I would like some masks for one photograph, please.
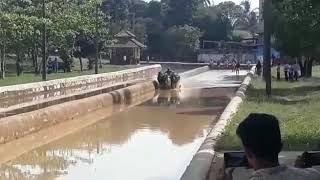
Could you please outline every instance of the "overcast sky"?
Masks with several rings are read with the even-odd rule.
[[[259,7],[259,0],[250,0],[252,7],[251,8],[253,9]],[[213,4],[219,4],[220,2],[227,1],[225,0],[212,0],[211,1],[215,3]],[[237,4],[240,4],[242,0],[230,0],[233,1]],[[151,0],[144,0],[148,2]]]

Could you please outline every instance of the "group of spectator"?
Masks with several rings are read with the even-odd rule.
[[[297,63],[293,63],[291,64],[287,63],[283,66],[283,70],[284,76],[286,81],[298,81],[299,77],[300,77],[300,67]],[[277,80],[281,81],[281,65],[279,62],[276,68],[277,76]],[[262,71],[262,65],[260,61],[258,61],[258,63],[256,65],[256,72],[258,76],[260,76]]]
[[[59,68],[58,58],[56,56],[53,60],[51,57],[49,57],[48,62],[48,67],[47,65],[48,71],[49,73],[53,72],[56,73],[58,72]]]
[[[284,66],[284,70],[285,80],[288,81],[297,81],[299,77],[299,74],[300,68],[298,64],[290,64],[286,63]],[[280,63],[277,68],[277,79],[280,80]]]

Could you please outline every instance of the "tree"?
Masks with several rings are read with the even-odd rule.
[[[319,12],[320,5],[319,1],[309,0],[302,1],[296,0],[282,0],[280,1],[275,1],[275,13],[277,14],[276,25],[274,29],[274,33],[276,38],[276,45],[279,50],[284,54],[292,57],[297,58],[301,68],[302,75],[308,77],[312,76],[312,65],[315,60],[319,58],[320,36],[320,19],[319,21],[320,14],[320,10]]]
[[[140,18],[144,17],[147,6],[148,8],[148,3],[144,1],[140,0],[131,0],[130,4],[129,5],[129,12],[133,14],[134,14],[135,19],[136,18]]]
[[[200,38],[202,34],[200,30],[198,28],[186,25],[182,26],[174,26],[167,30],[168,43],[167,46],[170,51],[168,53],[173,57],[178,58],[182,58],[182,60],[185,60],[185,58],[194,57],[194,56],[196,52],[199,48],[199,38]]]
[[[161,22],[152,19],[148,19],[147,23],[146,21],[147,40],[148,52],[152,55],[157,57],[161,57],[161,56],[166,54],[166,39],[165,28]]]
[[[166,18],[166,23],[167,27],[170,27],[176,25],[182,25],[189,24],[189,26],[192,22],[192,18],[194,14],[199,6],[199,2],[196,0],[170,0],[168,6],[169,4],[169,7]]]
[[[229,19],[230,23],[232,27],[232,29],[234,29],[237,22],[243,18],[244,16],[245,11],[244,10],[240,5],[236,5],[234,2],[230,1],[225,1],[227,2],[223,2],[217,5],[217,9],[218,7],[220,9],[222,14],[225,18]]]
[[[128,19],[129,21],[129,14],[130,16],[129,7],[130,1],[128,0],[103,0],[101,8],[103,13],[105,14],[108,19],[105,21],[109,21],[110,19],[111,25],[111,32],[114,33],[115,33],[122,29],[127,28],[128,28],[129,24]]]
[[[200,38],[203,40],[211,40],[213,41],[228,40],[231,33],[231,25],[229,19],[228,19],[224,16],[219,8],[211,6],[212,7],[205,7],[199,8],[197,12],[193,18],[193,22],[194,26],[198,27],[203,33],[203,36]]]
[[[155,1],[150,1],[147,8],[145,9],[144,16],[146,18],[152,18],[154,20],[161,21],[162,23],[164,12],[163,14],[162,6],[161,2]]]
[[[60,56],[64,61],[67,71],[71,71],[76,42],[81,36],[93,40],[98,48],[96,48],[96,55],[102,47],[101,45],[109,38],[107,18],[103,12],[98,8],[101,4],[101,0],[84,1],[82,0],[71,0],[67,1],[63,0],[46,0],[46,12],[47,16],[44,20],[41,15],[42,7],[42,0],[21,0],[17,1],[13,0],[9,0],[0,3],[0,24],[1,28],[0,31],[1,61],[0,65],[1,73],[1,78],[4,78],[5,66],[5,55],[7,52],[16,54],[17,73],[20,74],[20,63],[25,59],[27,54],[32,54],[32,58],[35,68],[35,72],[38,72],[38,63],[37,58],[39,46],[41,25],[46,22],[48,30],[48,47],[49,51],[59,50]]]

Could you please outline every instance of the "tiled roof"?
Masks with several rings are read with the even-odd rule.
[[[106,47],[113,48],[136,48],[134,47],[143,48],[147,48],[147,46],[141,43],[135,39],[130,39],[128,42],[124,43],[115,43],[111,45],[109,45]]]
[[[125,37],[132,38],[136,37],[134,34],[127,30],[123,30],[121,31],[114,36],[117,38]]]

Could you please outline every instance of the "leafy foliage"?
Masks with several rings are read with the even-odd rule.
[[[183,26],[174,26],[167,30],[168,43],[167,46],[171,51],[172,56],[179,57],[189,57],[193,55],[199,48],[199,43],[200,45],[199,38],[200,38],[202,33],[201,33],[200,29],[191,26],[185,25]]]
[[[320,13],[320,5],[319,1],[309,0],[302,1],[296,0],[283,0],[279,1],[275,1],[275,11],[274,14],[278,15],[275,17],[276,23],[274,27],[274,32],[276,39],[275,46],[286,55],[298,58],[300,66],[302,70],[302,75],[308,76],[312,76],[312,65],[313,61],[319,59],[320,51],[320,19],[319,21]],[[306,57],[305,58],[305,62],[302,61],[302,56]]]

